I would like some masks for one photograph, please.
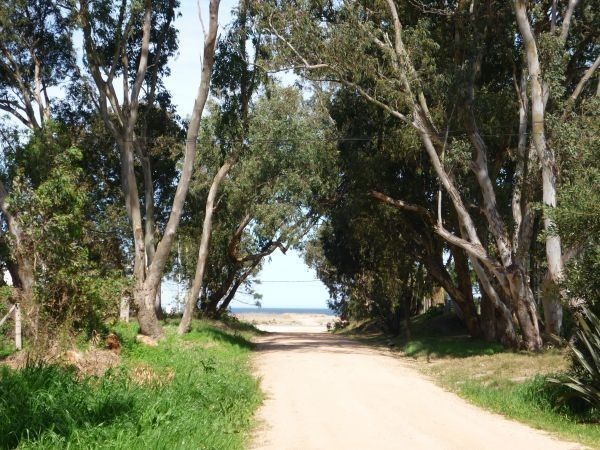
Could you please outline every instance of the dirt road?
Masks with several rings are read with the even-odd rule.
[[[574,444],[559,441],[548,435],[477,408],[438,387],[400,360],[381,351],[364,346],[354,341],[323,333],[274,333],[261,338],[255,361],[256,368],[268,398],[259,413],[260,426],[254,440],[254,448],[280,450],[309,450],[466,449],[551,450],[580,448]]]

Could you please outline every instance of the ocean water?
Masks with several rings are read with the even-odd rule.
[[[327,308],[270,308],[248,307],[232,307],[231,309],[234,314],[237,313],[243,314],[244,313],[275,314],[284,314],[288,313],[303,314],[323,314],[333,316],[336,314],[333,311]]]

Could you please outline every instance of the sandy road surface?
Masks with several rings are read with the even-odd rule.
[[[260,425],[254,440],[254,449],[293,450],[325,449],[329,450],[446,449],[524,449],[531,450],[576,449],[577,445],[559,441],[548,435],[474,407],[456,396],[441,389],[401,361],[381,351],[366,347],[354,341],[323,333],[298,332],[293,333],[274,333],[260,338],[255,364],[268,398],[259,412]]]

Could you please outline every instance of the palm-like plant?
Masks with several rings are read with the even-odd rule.
[[[577,339],[575,343],[568,343],[573,353],[573,373],[565,376],[559,379],[549,379],[550,382],[557,383],[570,389],[570,394],[566,397],[578,397],[585,401],[595,408],[600,409],[600,319],[587,308],[582,308],[580,312],[576,314],[578,325],[578,330],[575,335]]]

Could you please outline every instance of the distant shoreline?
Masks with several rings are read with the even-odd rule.
[[[269,314],[273,315],[284,314],[320,314],[330,316],[335,316],[335,312],[327,308],[270,308],[248,307],[232,307],[231,309],[233,314]]]

